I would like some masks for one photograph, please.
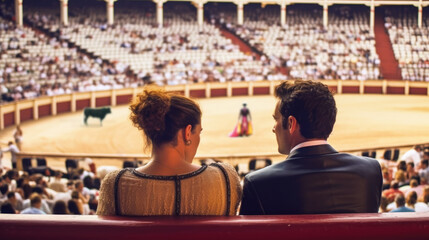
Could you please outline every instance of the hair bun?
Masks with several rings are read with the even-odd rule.
[[[165,114],[169,111],[170,105],[170,98],[167,93],[161,90],[156,90],[146,89],[136,97],[130,107],[131,113],[130,118],[135,126],[144,131],[149,136],[154,134],[157,132],[161,132],[165,130]]]

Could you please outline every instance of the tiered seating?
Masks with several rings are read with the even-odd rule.
[[[125,67],[129,66],[130,70],[139,76],[151,75],[153,81],[160,85],[166,85],[183,84],[192,82],[221,81],[263,80],[269,72],[275,72],[275,67],[266,64],[242,53],[236,45],[232,44],[230,40],[222,36],[220,31],[213,25],[205,23],[199,27],[196,21],[196,10],[189,4],[166,3],[164,7],[164,28],[158,28],[155,23],[155,9],[151,12],[141,12],[139,8],[131,8],[127,6],[115,5],[115,26],[109,28],[105,24],[105,7],[79,11],[71,8],[70,27],[61,29],[61,36],[88,52],[109,62],[121,64]],[[59,23],[54,21],[45,21],[52,24],[42,26],[53,32],[59,31],[60,27]]]
[[[230,28],[256,48],[262,51],[270,58],[278,59],[278,63],[284,65],[290,69],[290,77],[296,79],[356,79],[363,80],[379,78],[379,60],[375,50],[374,34],[369,27],[369,19],[368,8],[340,6],[331,6],[329,10],[329,25],[325,30],[322,25],[322,8],[318,6],[309,7],[290,5],[287,9],[287,26],[279,26],[280,12],[279,8],[267,8],[246,12],[244,24],[241,28],[231,23],[227,24]]]
[[[40,95],[54,95],[68,93],[75,91],[89,91],[99,89],[109,89],[113,87],[119,87],[117,80],[126,78],[123,72],[110,74],[107,73],[109,66],[102,63],[101,59],[91,59],[80,53],[73,47],[69,47],[67,42],[56,39],[34,31],[30,28],[26,27],[19,29],[15,28],[13,23],[4,19],[0,19],[0,36],[1,48],[0,69],[2,80],[2,100],[9,101],[36,97]]]
[[[399,63],[401,70],[403,80],[420,81],[429,81],[429,31],[428,18],[425,19],[422,28],[417,28],[417,13],[415,7],[405,7],[400,9],[396,8],[386,8],[385,19],[386,23],[385,24],[389,34],[395,56]]]

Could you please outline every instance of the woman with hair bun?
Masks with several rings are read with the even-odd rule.
[[[192,163],[200,142],[201,124],[201,111],[198,105],[192,100],[180,95],[168,93],[155,89],[146,89],[134,99],[130,106],[131,113],[130,118],[135,126],[144,133],[146,141],[146,147],[151,147],[151,160],[144,166],[134,169],[124,169],[110,173],[102,180],[97,215],[147,216],[152,215],[235,215],[240,201],[242,192],[238,176],[234,168],[228,164],[216,163],[201,167]]]

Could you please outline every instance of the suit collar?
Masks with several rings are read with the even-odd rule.
[[[305,147],[299,148],[290,153],[287,159],[300,156],[321,155],[333,153],[337,153],[337,152],[333,147],[328,144],[322,144],[324,145],[320,145]]]

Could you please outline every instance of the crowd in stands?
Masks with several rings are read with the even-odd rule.
[[[2,43],[0,47],[1,56],[0,61],[0,78],[2,101],[13,101],[23,99],[29,99],[45,95],[51,96],[69,93],[77,91],[88,91],[101,90],[126,87],[138,84],[131,82],[131,78],[125,75],[126,70],[115,65],[104,62],[99,58],[94,59],[84,54],[77,51],[75,47],[70,47],[66,41],[62,41],[54,37],[50,37],[46,35],[26,27],[22,28],[16,28],[12,22],[6,20],[0,19],[0,34]]]
[[[392,163],[391,161],[381,160],[380,162],[382,167],[383,177],[383,190],[380,208],[380,212],[429,212],[429,206],[428,208],[429,198],[429,148],[424,148],[418,145],[406,152],[397,163]]]
[[[385,15],[385,26],[388,31],[395,57],[397,60],[401,69],[402,77],[404,80],[417,81],[429,81],[429,41],[428,37],[429,31],[429,19],[426,14],[423,14],[424,17],[421,28],[418,27],[417,16],[417,9],[413,6],[407,6],[400,9],[394,8],[386,8]]]
[[[378,79],[382,77],[379,70],[380,61],[376,52],[374,34],[369,25],[368,7],[334,5],[329,7],[329,23],[327,27],[323,27],[322,6],[298,6],[293,5],[287,7],[286,25],[280,26],[280,12],[278,6],[252,9],[244,14],[244,23],[241,27],[236,24],[234,13],[228,17],[220,15],[220,21],[225,23],[225,26],[257,49],[261,51],[280,66],[288,67],[289,73],[289,78],[306,80],[317,79],[340,79],[344,80],[355,79],[359,80]]]
[[[97,202],[98,190],[100,186],[100,181],[95,172],[81,168],[76,169],[68,173],[64,173],[60,171],[54,171],[48,168],[47,174],[33,173],[30,171],[19,171],[2,167],[0,170],[2,172],[0,180],[0,213],[17,214],[68,214],[83,215],[94,214],[97,208]]]
[[[78,168],[71,171],[65,172],[49,169],[47,176],[32,171],[22,172],[5,167],[1,168],[2,174],[0,180],[0,213],[61,214],[94,214],[97,208],[98,191],[100,186],[100,181],[107,173],[95,169],[91,161],[87,161],[87,166]],[[379,160],[382,167],[383,177],[383,189],[380,207],[380,212],[429,212],[429,149],[421,146],[416,146],[403,155],[397,163],[383,159]],[[115,170],[110,168],[109,172]]]
[[[56,9],[40,10],[32,8],[31,14],[27,15],[27,19],[35,25],[51,32],[58,34],[59,38],[72,44],[94,56],[116,65],[127,67],[140,79],[149,80],[159,85],[169,85],[202,82],[249,81],[264,80],[268,78],[275,80],[281,80],[286,78],[276,70],[276,66],[266,59],[258,60],[256,55],[241,52],[237,45],[232,44],[231,40],[224,37],[214,24],[204,23],[202,27],[197,25],[195,8],[189,5],[166,3],[164,10],[164,26],[160,29],[155,23],[154,7],[152,2],[146,10],[130,8],[127,5],[126,12],[119,4],[115,6],[115,26],[107,26],[105,19],[106,14],[104,5],[83,9],[70,7],[69,26],[65,27],[60,25]]]
[[[1,4],[0,9],[1,16],[0,23],[0,82],[2,101],[10,101],[82,91],[89,91],[141,86],[148,83],[167,85],[208,82],[277,80],[294,79],[320,79],[363,80],[384,78],[379,69],[380,61],[375,50],[374,32],[369,28],[369,8],[364,6],[333,5],[329,7],[328,27],[323,27],[323,8],[318,5],[304,5],[296,4],[287,6],[286,24],[281,27],[279,5],[262,7],[258,4],[246,4],[244,8],[244,25],[238,25],[236,6],[231,3],[206,3],[204,9],[206,20],[201,27],[197,23],[196,8],[190,4],[170,2],[164,3],[164,27],[158,27],[156,19],[156,3],[149,2],[118,1],[115,5],[115,24],[109,27],[106,22],[106,7],[104,2],[79,4],[79,0],[69,3],[69,26],[61,26],[59,15],[59,2],[52,5],[29,3],[24,10],[25,28],[16,28],[13,22],[13,4]],[[423,28],[417,28],[415,8],[386,8],[386,25],[396,57],[402,70],[402,79],[416,81],[429,81],[429,54],[427,36],[428,17],[424,18]],[[233,32],[256,51],[244,54],[230,39],[223,36],[218,24]]]

